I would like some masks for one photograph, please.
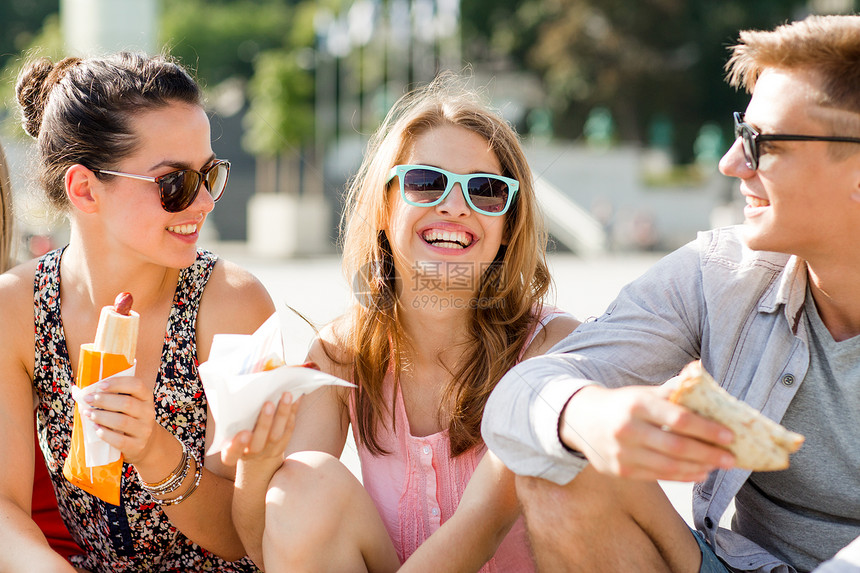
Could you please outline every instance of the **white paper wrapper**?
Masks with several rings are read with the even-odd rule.
[[[284,351],[281,334],[282,319],[276,312],[252,335],[219,334],[214,337],[209,360],[199,365],[199,371],[216,430],[206,453],[210,455],[219,452],[239,431],[252,430],[265,402],[277,403],[284,392],[291,392],[293,399],[327,385],[354,386],[349,382],[313,369],[291,366],[283,366],[267,371],[261,371],[266,362],[274,357],[283,362]]]
[[[96,467],[112,463],[120,458],[121,451],[99,438],[96,433],[97,425],[88,418],[81,416],[85,448],[85,461],[86,467]],[[96,392],[97,384],[91,384],[82,389],[74,385],[70,386],[73,399],[77,402],[82,403],[83,407],[87,407],[83,401],[84,396]],[[131,376],[135,374],[136,363],[128,369],[100,380],[108,380],[115,377],[126,376]]]

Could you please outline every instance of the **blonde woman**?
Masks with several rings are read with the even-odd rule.
[[[345,215],[344,270],[357,287],[357,303],[322,333],[309,355],[323,370],[356,383],[356,390],[324,389],[302,399],[294,434],[284,431],[288,417],[270,404],[253,433],[237,436],[231,455],[245,454],[238,467],[234,514],[250,556],[268,571],[391,571],[403,564],[436,570],[529,571],[533,568],[521,522],[508,531],[518,516],[512,475],[486,451],[479,432],[486,397],[505,372],[523,358],[544,352],[576,327],[578,321],[543,304],[551,282],[545,262],[545,238],[530,171],[514,129],[453,77],[445,77],[397,102],[370,143],[363,164],[349,186]],[[362,467],[363,487],[338,460],[352,423]],[[288,439],[289,458],[282,464],[282,455]]]

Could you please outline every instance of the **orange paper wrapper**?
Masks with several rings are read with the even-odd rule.
[[[119,505],[123,460],[121,456],[115,462],[87,468],[83,424],[77,405],[75,405],[71,447],[63,468],[63,476],[74,485],[110,504]],[[133,366],[123,354],[114,354],[95,351],[92,344],[82,344],[76,381],[79,388],[84,388],[96,382],[129,369]]]

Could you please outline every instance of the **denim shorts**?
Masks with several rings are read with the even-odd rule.
[[[700,573],[731,573],[727,567],[716,555],[714,551],[699,532],[691,529],[692,532],[700,548],[702,556],[702,564],[700,569]]]

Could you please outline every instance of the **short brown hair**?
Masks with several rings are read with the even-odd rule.
[[[860,16],[844,15],[810,16],[803,20],[783,25],[771,31],[746,30],[740,33],[739,43],[731,48],[732,54],[726,65],[727,80],[733,87],[742,87],[751,94],[757,80],[765,68],[804,69],[814,70],[822,80],[821,90],[824,106],[860,113]]]

